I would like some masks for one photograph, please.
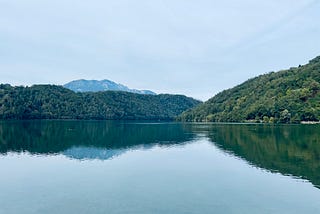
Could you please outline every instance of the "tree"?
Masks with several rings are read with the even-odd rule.
[[[290,122],[291,114],[286,108],[285,110],[281,111],[280,114],[280,122],[283,123],[288,123]]]

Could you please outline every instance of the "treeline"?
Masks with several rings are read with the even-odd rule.
[[[200,101],[181,95],[171,95],[167,94],[153,95],[145,95],[126,92],[114,91],[80,93],[76,93],[61,86],[49,85],[36,85],[29,87],[14,87],[7,84],[0,84],[0,119],[86,119],[109,120],[171,120],[184,111],[199,104]]]
[[[183,121],[197,121],[220,122],[244,122],[248,121],[253,122],[278,123],[299,123],[302,121],[320,121],[320,56],[310,61],[307,65],[276,72],[272,72],[249,80],[233,88],[224,91],[218,94],[204,103],[190,110],[188,110],[179,116],[178,120]]]

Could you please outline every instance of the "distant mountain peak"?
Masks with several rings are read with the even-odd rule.
[[[112,91],[124,91],[133,93],[142,94],[156,95],[157,94],[149,90],[145,90],[131,89],[126,86],[112,81],[107,79],[101,80],[92,80],[78,79],[80,80],[75,80],[63,85],[64,87],[74,91],[77,92],[90,92],[107,91],[111,90]]]

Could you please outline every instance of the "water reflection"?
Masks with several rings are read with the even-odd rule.
[[[109,121],[20,121],[15,122],[0,122],[0,154],[5,155],[9,152],[27,152],[33,154],[42,154],[46,155],[61,154],[73,159],[83,160],[90,159],[96,159],[105,160],[117,157],[132,149],[149,149],[155,146],[166,147],[180,145],[192,142],[196,138],[206,138],[223,151],[244,159],[252,165],[275,172],[307,179],[316,186],[320,188],[320,126],[314,125],[294,125],[278,126],[231,124],[193,124],[161,123],[157,124]]]
[[[13,122],[0,122],[0,153],[5,154],[9,152],[28,152],[32,154],[61,154],[74,159],[97,159],[106,160],[117,156],[133,148],[148,149],[155,145],[162,146],[167,146],[187,143],[195,137],[193,133],[186,131],[185,127],[180,124],[170,123],[154,123],[154,124],[113,121],[17,121]]]
[[[246,160],[251,164],[274,172],[279,172],[285,175],[290,175],[306,179],[312,182],[315,186],[320,187],[320,126],[316,125],[292,125],[276,126],[232,124],[213,124],[211,125],[199,125],[193,126],[194,132],[206,132],[210,140],[225,152],[231,153]]]

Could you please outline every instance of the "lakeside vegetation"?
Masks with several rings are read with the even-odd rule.
[[[190,108],[194,107],[200,103],[200,101],[181,95],[171,95],[167,94],[153,95],[147,95],[116,91],[76,93],[61,86],[49,85],[36,85],[29,87],[16,87],[6,84],[0,84],[0,119],[85,119],[108,120],[172,120],[184,111]]]
[[[61,86],[49,85],[36,85],[29,87],[14,87],[8,84],[0,84],[0,119],[86,119],[109,120],[175,120],[189,122],[252,122],[275,123],[319,123],[320,117],[320,55],[305,65],[262,75],[251,79],[233,88],[221,92],[204,103],[182,95],[171,95],[167,94],[153,95],[148,95],[117,91],[93,92],[77,93]]]
[[[186,111],[178,117],[178,121],[199,122],[253,122],[276,123],[301,123],[302,121],[315,122],[320,121],[320,55],[305,65],[277,72],[273,72],[256,77],[245,82],[233,88],[223,91],[207,101],[192,109]]]

